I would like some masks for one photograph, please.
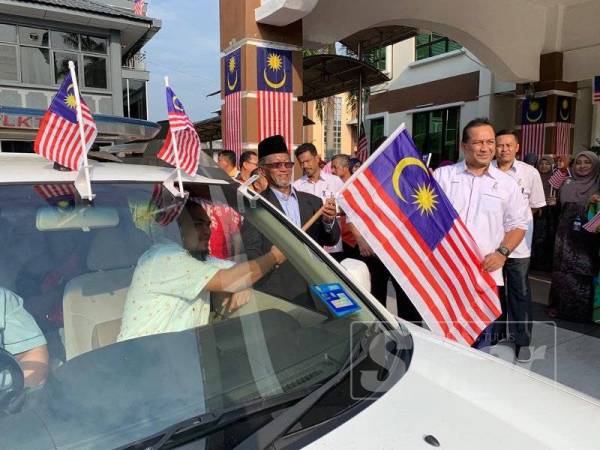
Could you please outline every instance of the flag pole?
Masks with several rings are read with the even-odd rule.
[[[86,145],[81,104],[74,62],[69,60],[68,65],[73,83],[73,89],[76,102],[76,107],[78,126],[80,136],[81,146],[83,157],[83,165],[87,189],[87,200],[92,201],[94,196],[92,192]]]
[[[181,172],[180,162],[177,144],[175,137],[175,131],[171,129],[171,144],[173,147],[176,162],[176,166],[177,176],[179,187],[179,191],[181,198],[185,198],[183,187]],[[165,83],[165,87],[169,88],[169,79],[167,75],[164,78]],[[171,127],[169,123],[169,128]]]

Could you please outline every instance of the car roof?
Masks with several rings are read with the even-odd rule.
[[[78,172],[70,171],[62,171],[54,169],[54,163],[36,154],[30,154],[0,153],[0,184],[33,183],[47,183],[74,182]],[[138,182],[164,182],[176,169],[167,167],[120,163],[106,162],[101,162],[89,160],[91,180],[97,182],[123,181]],[[208,184],[230,184],[226,181],[198,175],[191,177],[182,172],[182,178],[184,182],[190,182]]]

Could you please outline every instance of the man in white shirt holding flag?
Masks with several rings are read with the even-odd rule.
[[[481,263],[482,269],[493,276],[496,286],[503,286],[502,268],[512,252],[521,242],[527,229],[527,205],[516,183],[511,177],[494,167],[491,163],[496,151],[495,129],[487,119],[474,119],[464,127],[462,137],[462,146],[465,160],[453,165],[438,168],[434,173],[434,177],[456,211],[482,253],[483,259]],[[480,348],[494,344],[497,340],[492,334],[492,327],[489,327],[476,345]]]
[[[498,317],[500,309],[495,280],[482,267],[483,256],[465,227],[464,223],[430,173],[403,124],[390,136],[346,183],[338,196],[340,205],[406,293],[427,325],[433,332],[466,345],[472,345],[484,329]]]

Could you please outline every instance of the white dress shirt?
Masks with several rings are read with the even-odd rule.
[[[340,178],[334,175],[325,173],[321,170],[317,181],[313,182],[305,175],[294,181],[293,185],[296,190],[314,195],[322,199],[323,204],[328,197],[335,196],[344,184]],[[341,236],[340,239],[334,246],[325,246],[324,249],[330,253],[343,252],[343,246]]]
[[[491,165],[482,176],[476,176],[467,171],[464,161],[453,165],[441,167],[434,172],[434,177],[449,199],[473,237],[483,256],[493,253],[499,247],[507,232],[517,228],[527,230],[527,212],[528,206],[523,197],[516,182],[509,176]],[[502,269],[491,273],[498,286],[503,286]]]
[[[534,167],[521,161],[515,160],[512,167],[508,171],[504,172],[516,181],[519,188],[528,205],[527,214],[528,227],[525,237],[516,249],[512,251],[510,258],[529,258],[531,254],[532,241],[534,228],[534,222],[531,208],[540,208],[546,205],[544,190],[540,174]],[[497,162],[495,159],[492,163],[497,168]]]

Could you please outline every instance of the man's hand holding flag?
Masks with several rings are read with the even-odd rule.
[[[377,150],[346,183],[337,196],[342,208],[409,297],[431,330],[435,333],[470,346],[488,324],[496,319],[501,311],[495,281],[481,268],[482,255],[456,212],[428,170],[405,127],[401,125]]]

